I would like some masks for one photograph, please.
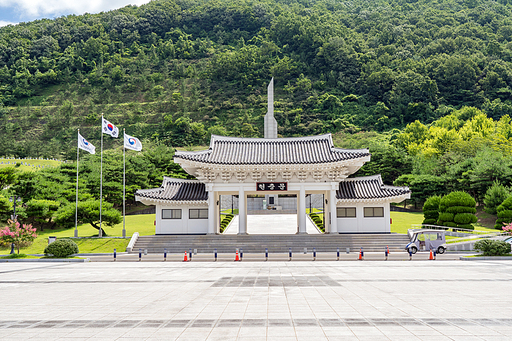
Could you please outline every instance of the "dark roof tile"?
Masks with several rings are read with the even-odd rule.
[[[356,178],[348,178],[341,182],[337,191],[336,192],[336,198],[341,200],[346,199],[374,199],[395,197],[407,194],[412,192],[406,187],[402,187],[388,186],[384,185],[380,175]]]
[[[334,162],[359,158],[371,155],[367,149],[355,150],[351,150],[335,148],[330,134],[316,136],[293,138],[265,139],[257,138],[237,138],[212,135],[210,146],[208,150],[196,152],[180,151],[176,152],[174,156],[176,158],[205,163],[215,164],[236,165],[267,164],[313,164]]]
[[[206,201],[208,198],[208,194],[205,189],[205,184],[195,180],[178,179],[165,177],[161,187],[152,189],[145,189],[137,190],[135,194],[136,197],[150,199],[172,201]]]

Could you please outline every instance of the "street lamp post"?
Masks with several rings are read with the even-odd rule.
[[[13,203],[13,214],[11,217],[13,221],[17,221],[16,208],[16,202],[21,202],[21,198],[20,197],[15,195],[9,198],[9,201]],[[12,243],[11,246],[11,254],[14,254],[14,243]]]
[[[17,220],[16,209],[16,202],[21,202],[21,197],[15,195],[9,198],[9,201],[13,203],[13,215],[11,217],[13,221],[15,221]]]

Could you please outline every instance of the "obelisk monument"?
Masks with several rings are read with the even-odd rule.
[[[269,84],[267,89],[268,93],[268,109],[266,114],[264,117],[264,139],[277,139],[277,122],[274,117],[274,79],[272,78]],[[269,195],[265,195],[265,200],[266,206],[274,207],[278,206],[278,194],[273,194]]]
[[[274,79],[272,78],[269,84],[267,89],[268,93],[268,109],[266,114],[264,117],[264,139],[277,139],[277,122],[274,117]]]

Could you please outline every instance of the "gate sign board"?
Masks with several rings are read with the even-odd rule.
[[[287,191],[287,183],[285,182],[258,182],[257,185],[257,191]]]

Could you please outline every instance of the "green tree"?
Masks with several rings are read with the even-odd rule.
[[[99,216],[100,200],[90,200],[86,201],[82,201],[78,203],[78,224],[89,224],[99,231],[100,228],[99,223]],[[62,227],[69,228],[73,227],[75,223],[75,203],[69,203],[59,209],[56,213],[55,222]],[[112,207],[114,206],[107,202],[103,201],[102,214],[102,225],[105,226],[111,227],[122,222],[122,217],[120,212]],[[102,227],[102,235],[107,236],[104,229]]]
[[[498,217],[494,226],[495,229],[502,230],[504,226],[511,223],[512,221],[512,196],[510,196],[504,200],[496,209],[497,213],[497,217]]]
[[[484,200],[485,210],[488,213],[493,215],[497,214],[497,207],[502,204],[504,200],[510,196],[510,189],[502,185],[499,181],[495,181],[491,187],[489,187],[485,194]]]
[[[14,167],[3,167],[5,168],[0,168],[0,190],[1,190],[14,183],[16,179],[16,175],[17,171]]]
[[[39,224],[41,231],[43,231],[44,224],[50,223],[54,215],[60,206],[60,202],[56,201],[32,199],[26,203],[26,214],[28,218],[34,222]]]
[[[7,198],[0,194],[0,222],[6,222],[9,218],[11,214],[11,204]]]

